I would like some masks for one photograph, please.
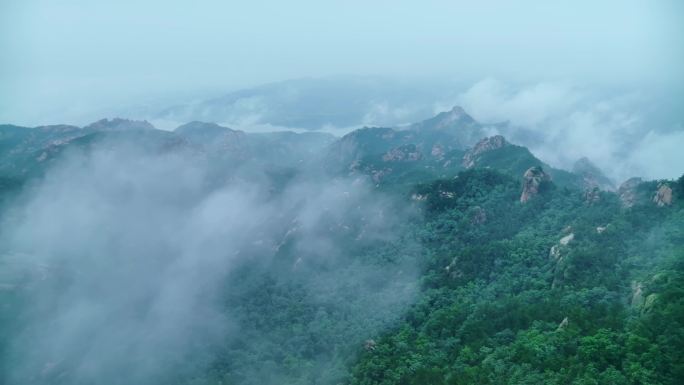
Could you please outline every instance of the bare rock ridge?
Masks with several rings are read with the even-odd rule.
[[[545,173],[541,167],[537,166],[533,166],[526,171],[523,176],[523,186],[522,193],[520,197],[520,202],[525,203],[538,194],[543,183],[551,181],[549,175]]]
[[[481,154],[509,145],[509,144],[502,135],[497,135],[485,138],[479,141],[473,148],[466,152],[463,158],[462,163],[463,167],[468,168],[474,167]]]

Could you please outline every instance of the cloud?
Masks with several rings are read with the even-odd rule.
[[[340,267],[302,280],[302,286],[328,306],[356,306],[358,315],[342,323],[364,322],[368,333],[378,330],[410,302],[413,289],[410,263],[395,268],[374,266],[364,261],[350,261],[358,275],[344,267],[339,234],[357,231],[366,243],[392,237],[392,227],[401,222],[402,214],[389,209],[390,201],[373,193],[362,181],[298,181],[275,193],[260,169],[237,171],[218,182],[205,159],[193,154],[150,154],[134,148],[116,149],[105,145],[89,153],[73,152],[26,193],[4,219],[0,231],[2,246],[0,262],[14,260],[24,268],[17,277],[22,303],[6,352],[12,367],[3,375],[8,383],[49,383],[58,380],[73,383],[161,383],[203,372],[216,358],[212,355],[240,332],[234,309],[221,305],[232,272],[239,263],[249,261],[268,265],[284,244],[292,243],[292,253],[300,258],[281,273],[283,277],[293,271],[315,271],[317,264],[336,263]],[[360,299],[346,304],[339,297],[348,293],[351,286]],[[398,279],[396,268],[405,272]],[[364,280],[375,279],[373,286]]]
[[[543,160],[557,167],[571,168],[574,161],[583,156],[587,156],[613,178],[618,181],[637,175],[649,178],[673,178],[682,174],[682,156],[671,150],[672,147],[684,144],[681,140],[681,126],[676,126],[676,119],[661,119],[663,111],[652,107],[656,98],[645,92],[599,90],[569,82],[548,82],[519,86],[515,86],[493,79],[486,79],[477,83],[449,103],[461,105],[476,119],[484,123],[509,122],[508,126],[497,129],[516,143],[524,145]]]

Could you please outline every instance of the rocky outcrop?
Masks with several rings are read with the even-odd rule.
[[[560,262],[562,258],[561,251],[561,246],[567,246],[570,242],[574,240],[574,233],[570,233],[559,240],[558,244],[554,245],[549,252],[549,256],[552,260],[556,262]]]
[[[474,167],[481,154],[497,149],[501,148],[509,144],[502,135],[498,135],[494,136],[485,138],[480,141],[471,149],[463,156],[462,165],[466,168],[470,168]]]
[[[569,244],[573,239],[574,241],[574,233],[571,233],[563,237],[559,240],[559,244],[565,246]]]
[[[557,244],[551,247],[549,254],[549,257],[553,263],[553,269],[554,277],[552,283],[552,288],[555,288],[562,284],[564,280],[567,267],[565,261],[565,257],[568,251],[568,245],[574,240],[575,236],[572,232],[572,228],[568,227],[563,231],[568,234],[560,238]]]
[[[624,207],[632,207],[636,203],[637,199],[637,187],[643,182],[641,178],[634,177],[627,180],[620,185],[617,191],[619,197]]]
[[[412,193],[411,199],[415,201],[426,201],[428,197],[428,195],[426,194],[422,194],[414,193],[413,195]]]
[[[523,178],[523,187],[522,192],[520,198],[520,203],[525,203],[538,194],[543,183],[550,181],[550,177],[544,172],[542,168],[538,166],[535,166],[530,168],[524,173]]]
[[[422,153],[418,150],[416,145],[412,144],[406,144],[393,149],[384,154],[382,158],[384,162],[414,161],[422,160]]]
[[[666,183],[660,183],[658,188],[652,200],[658,207],[668,206],[672,204],[673,191],[671,187]]]
[[[585,190],[592,190],[596,188],[603,190],[614,191],[615,189],[614,183],[595,165],[586,157],[582,157],[574,163],[572,171],[582,178],[582,184]]]

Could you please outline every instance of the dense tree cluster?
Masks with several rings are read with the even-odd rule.
[[[601,193],[599,201],[587,202],[577,190],[549,189],[524,205],[517,202],[518,184],[494,171],[476,170],[460,174],[456,179],[435,182],[421,188],[420,193],[426,195],[427,218],[419,231],[428,249],[424,262],[421,298],[407,313],[402,323],[378,338],[376,350],[364,352],[353,369],[352,384],[678,384],[684,377],[684,260],[684,206],[680,201],[669,207],[657,207],[649,201],[631,208],[623,208],[613,193]],[[473,207],[486,213],[486,221],[473,221]]]

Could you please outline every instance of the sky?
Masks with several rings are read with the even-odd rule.
[[[665,94],[680,92],[684,83],[684,71],[680,70],[684,53],[684,4],[677,1],[488,1],[469,2],[455,1],[266,1],[160,1],[6,0],[0,1],[0,122],[30,125],[77,121],[81,113],[152,103],[168,103],[231,91],[239,88],[293,78],[338,75],[380,75],[405,79],[435,78],[475,82],[494,77],[509,82],[571,81],[610,87],[650,88]]]

